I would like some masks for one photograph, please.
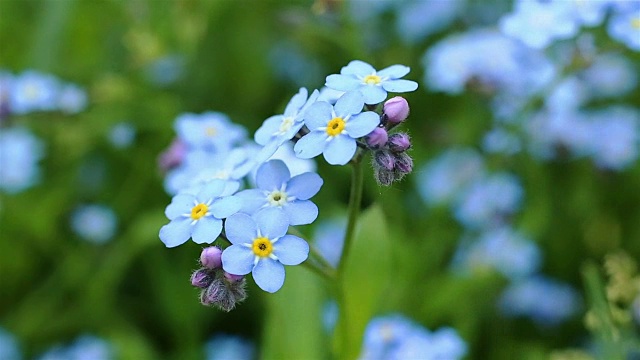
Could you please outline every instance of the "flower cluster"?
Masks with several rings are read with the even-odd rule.
[[[388,135],[389,131],[408,117],[409,107],[405,98],[395,97],[385,102],[381,115],[374,111],[387,96],[387,92],[407,92],[417,89],[416,82],[400,79],[410,71],[406,66],[394,65],[380,71],[361,61],[352,61],[337,74],[326,77],[326,86],[340,95],[335,102],[325,101],[318,90],[310,93],[304,87],[291,99],[282,114],[269,117],[255,133],[253,143],[247,140],[245,128],[231,122],[223,113],[181,114],[174,123],[178,137],[159,159],[160,167],[166,171],[165,190],[174,196],[164,213],[170,221],[160,229],[159,237],[167,247],[179,246],[190,239],[199,244],[211,244],[219,238],[226,240],[224,250],[218,249],[220,259],[214,267],[201,263],[204,267],[194,273],[191,284],[202,289],[201,300],[203,304],[216,306],[227,311],[245,297],[243,276],[251,273],[257,285],[266,292],[275,292],[283,286],[285,275],[284,265],[298,265],[306,260],[310,250],[306,240],[288,233],[291,226],[311,224],[318,216],[318,208],[310,199],[319,192],[323,184],[322,178],[313,171],[300,171],[301,167],[309,168],[309,160],[321,154],[330,165],[341,165],[360,161],[366,151],[374,151],[374,170],[380,184],[388,185],[412,171],[412,159],[405,153],[410,147],[409,136],[403,133]],[[276,158],[279,152],[290,148],[293,141],[293,155]],[[383,155],[389,158],[384,164],[380,159]]]

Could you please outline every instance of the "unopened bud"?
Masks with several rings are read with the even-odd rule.
[[[388,100],[384,103],[383,110],[384,113],[388,122],[392,124],[397,124],[403,121],[408,117],[409,111],[409,107],[408,102],[404,98],[400,96],[396,96]]]
[[[221,257],[222,251],[221,249],[215,246],[211,246],[203,249],[200,257],[200,261],[203,266],[210,269],[216,269],[221,267],[222,265]]]
[[[402,175],[407,174],[412,172],[413,165],[413,161],[411,157],[407,154],[405,153],[401,153],[396,155],[395,162],[395,169],[402,174]]]
[[[225,279],[233,283],[241,281],[244,277],[243,275],[237,275],[231,274],[225,271],[224,274]]]
[[[386,186],[390,186],[393,182],[395,179],[395,172],[391,170],[387,170],[383,168],[375,168],[374,174],[375,178],[379,185]]]
[[[191,283],[194,287],[203,288],[207,288],[213,282],[213,278],[206,269],[199,269],[192,274],[191,279]]]
[[[397,133],[390,136],[388,142],[390,150],[397,152],[403,152],[411,147],[411,143],[408,134],[404,133]]]
[[[175,139],[171,144],[168,149],[161,153],[158,159],[158,164],[161,170],[165,171],[165,172],[178,166],[182,163],[186,155],[187,149],[186,144],[179,139]]]
[[[378,148],[385,145],[386,144],[388,140],[388,136],[387,132],[384,128],[376,127],[368,136],[367,134],[366,140],[368,145],[373,148]]]
[[[375,164],[384,169],[390,171],[394,169],[395,164],[395,160],[393,155],[388,151],[382,150],[380,151],[376,151],[373,156],[375,161],[374,168],[376,168]]]

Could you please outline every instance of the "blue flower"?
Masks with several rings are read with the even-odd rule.
[[[346,216],[343,218],[338,218],[323,222],[316,225],[314,236],[316,248],[325,259],[333,266],[337,268],[341,257],[344,244],[344,240],[346,225]]]
[[[109,140],[114,147],[119,149],[123,149],[128,147],[132,144],[135,139],[136,133],[136,128],[132,124],[125,122],[120,122],[112,127],[108,135]]]
[[[635,51],[640,51],[640,7],[635,2],[636,6],[631,6],[627,9],[620,9],[616,11],[609,21],[607,31],[612,38],[625,44],[629,48]]]
[[[264,146],[257,156],[257,163],[263,162],[270,158],[283,143],[293,138],[304,125],[303,118],[304,111],[313,103],[317,100],[319,93],[316,89],[307,100],[307,89],[301,88],[297,94],[293,96],[282,115],[274,115],[265,120],[261,127],[257,130],[254,137],[256,142],[260,145]]]
[[[58,109],[68,114],[74,114],[78,113],[86,108],[87,104],[87,95],[85,91],[77,85],[73,84],[66,84],[61,87],[59,95],[58,94],[57,105]]]
[[[173,247],[183,244],[191,237],[198,244],[213,242],[220,234],[222,230],[222,219],[234,214],[240,210],[242,204],[240,199],[230,195],[237,191],[238,185],[221,180],[213,180],[203,186],[197,194],[180,193],[173,197],[171,204],[166,207],[165,214],[171,222],[160,229],[159,237],[167,247]]]
[[[175,128],[179,138],[185,142],[190,148],[203,149],[219,152],[227,151],[246,137],[246,130],[242,126],[232,123],[225,114],[217,112],[206,112],[202,114],[196,114],[188,113],[180,115],[175,122]]]
[[[57,108],[57,104],[59,89],[59,82],[55,77],[35,71],[27,71],[13,78],[9,94],[9,105],[10,111],[19,114],[24,114],[36,111],[51,111]]]
[[[249,360],[254,359],[255,351],[255,346],[248,340],[238,336],[223,334],[215,334],[205,345],[205,360]]]
[[[42,141],[33,135],[28,129],[20,127],[0,129],[0,189],[10,193],[17,193],[26,189],[34,185],[39,181],[40,169],[37,162],[43,157],[43,145]]]
[[[292,235],[286,235],[289,225],[289,221],[284,213],[273,208],[267,208],[258,212],[252,217],[246,214],[240,213],[231,216],[226,220],[225,229],[226,236],[232,245],[224,250],[222,257],[223,268],[226,272],[237,275],[245,275],[251,272],[256,283],[261,289],[271,293],[275,292],[282,287],[285,277],[284,265],[298,265],[307,259],[309,251],[309,245],[302,239]]]
[[[118,220],[114,211],[109,207],[102,205],[97,205],[84,205],[79,207],[72,213],[71,220],[71,227],[76,234],[82,238],[88,241],[99,244],[104,243],[111,239],[115,234]]]
[[[322,153],[327,162],[334,165],[343,165],[350,161],[356,151],[356,139],[367,135],[379,125],[379,115],[371,111],[361,112],[364,105],[363,95],[359,92],[355,91],[344,94],[333,106],[328,103],[319,101],[310,106],[305,113],[304,118],[305,125],[309,128],[310,132],[299,140],[294,147],[297,156],[306,159],[312,158]]]
[[[67,346],[59,345],[54,346],[39,357],[38,360],[107,360],[114,359],[115,355],[113,347],[110,343],[102,339],[92,335],[82,335],[76,339],[73,343]]]
[[[342,68],[340,74],[329,75],[326,79],[326,86],[333,89],[343,91],[348,91],[359,90],[364,96],[364,102],[368,104],[377,104],[385,100],[388,92],[402,93],[416,90],[418,86],[414,81],[399,79],[409,73],[410,68],[402,65],[392,65],[380,71],[376,71],[370,64],[355,59],[346,66]]]
[[[0,359],[9,360],[18,360],[22,358],[19,344],[16,337],[0,326]]]
[[[262,208],[271,207],[284,214],[291,225],[310,224],[318,217],[318,207],[310,199],[319,191],[323,183],[322,179],[318,174],[310,172],[291,177],[289,170],[282,160],[270,160],[260,166],[256,174],[256,183],[257,189],[250,189],[239,192],[237,196],[243,200],[242,212],[253,214]]]

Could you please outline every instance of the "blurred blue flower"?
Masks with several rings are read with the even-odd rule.
[[[315,83],[324,73],[322,63],[315,58],[309,55],[299,44],[289,41],[281,41],[270,48],[268,58],[277,79],[285,80],[297,86],[303,86]]]
[[[467,351],[467,345],[453,328],[442,328],[432,333],[422,332],[414,332],[405,338],[390,354],[389,359],[402,360],[408,359],[421,360],[453,360],[463,358]]]
[[[593,158],[596,165],[602,168],[616,170],[621,170],[633,164],[638,158],[640,134],[640,112],[638,109],[618,106],[614,106],[589,114],[590,121],[591,133],[589,145],[590,149],[590,154]]]
[[[291,225],[311,224],[318,216],[318,207],[309,199],[318,193],[323,183],[322,179],[318,174],[310,172],[291,177],[289,170],[284,162],[280,160],[271,160],[259,166],[256,176],[256,182],[257,188],[240,191],[237,196],[242,199],[243,205],[241,211],[251,215],[266,207],[273,208],[283,213]]]
[[[634,65],[628,58],[616,53],[605,53],[595,57],[589,67],[582,71],[580,75],[581,78],[587,86],[589,91],[589,95],[594,98],[614,98],[620,96],[625,95],[637,87],[638,81],[638,74]]]
[[[529,317],[539,325],[548,326],[554,326],[566,320],[577,313],[581,308],[581,301],[578,292],[570,286],[542,276],[534,276],[511,284],[503,293],[499,301],[499,308],[504,315],[510,317]]]
[[[167,55],[156,60],[149,64],[145,71],[145,75],[150,82],[161,87],[170,85],[176,82],[184,75],[186,62],[183,56],[179,55]]]
[[[38,360],[106,360],[115,359],[114,349],[111,344],[103,339],[90,335],[82,335],[71,344],[67,346],[57,345],[53,347],[38,358]]]
[[[73,84],[65,84],[60,87],[57,103],[57,108],[62,111],[68,114],[75,114],[80,112],[87,107],[87,95],[85,91],[77,85]]]
[[[24,114],[37,111],[51,111],[56,109],[58,105],[59,88],[60,84],[55,77],[35,71],[30,70],[18,75],[14,76],[9,93],[9,108],[12,113],[20,114]]]
[[[410,68],[402,65],[393,65],[379,71],[377,71],[369,64],[359,60],[353,60],[346,66],[342,68],[340,74],[334,74],[327,76],[325,86],[336,90],[345,91],[352,91],[359,90],[364,96],[364,102],[367,104],[378,104],[385,100],[388,92],[402,93],[416,90],[418,86],[415,81],[400,79],[409,73]]]
[[[579,24],[575,15],[575,9],[570,2],[559,0],[540,1],[534,0],[518,0],[515,4],[515,9],[512,13],[505,15],[499,22],[499,28],[504,34],[522,41],[529,46],[534,48],[541,49],[547,47],[555,40],[571,38],[577,34],[579,29]]]
[[[0,128],[0,190],[10,193],[17,193],[35,185],[39,181],[40,169],[38,165],[39,160],[44,156],[44,146],[41,140],[31,133],[28,129],[21,127],[14,127],[10,128]]]
[[[305,113],[304,118],[305,125],[309,128],[310,132],[304,136],[295,144],[294,149],[298,157],[306,159],[312,158],[322,153],[327,162],[333,165],[343,165],[349,162],[357,151],[356,139],[367,135],[377,127],[380,119],[377,113],[370,111],[362,112],[364,104],[363,96],[359,91],[345,93],[333,106],[326,102],[319,101],[311,105]]]
[[[307,88],[301,88],[297,94],[293,96],[282,115],[274,115],[265,120],[262,125],[255,133],[255,142],[263,146],[262,150],[258,153],[256,162],[263,162],[270,158],[283,143],[292,139],[304,125],[303,115],[307,108],[318,99],[319,93],[316,89],[307,99]]]
[[[521,149],[521,142],[518,136],[502,127],[496,127],[483,135],[482,146],[483,150],[489,153],[498,153],[508,155],[512,155],[518,153]]]
[[[344,239],[346,227],[346,215],[345,217],[337,218],[332,220],[319,222],[316,226],[314,235],[315,245],[317,249],[320,253],[333,267],[337,268],[341,257],[344,243]]]
[[[117,216],[111,208],[104,205],[92,204],[90,205],[83,205],[76,208],[71,215],[71,228],[77,235],[85,240],[98,244],[104,243],[111,239],[116,233],[118,221]]]
[[[298,237],[286,234],[290,223],[284,213],[274,208],[265,208],[258,212],[252,217],[246,214],[240,213],[232,215],[226,220],[225,227],[226,238],[233,244],[224,250],[222,257],[223,268],[226,272],[236,275],[245,275],[251,272],[256,283],[263,290],[272,293],[277,291],[282,287],[285,277],[284,265],[297,265],[308,259],[309,247],[306,241]]]
[[[479,238],[462,243],[455,256],[453,262],[454,269],[466,273],[472,272],[486,268],[491,268],[499,272],[507,278],[514,280],[524,278],[537,272],[541,264],[542,253],[534,242],[509,227],[506,226],[489,230],[482,233]]]
[[[119,149],[123,149],[128,147],[134,142],[136,134],[136,129],[131,123],[125,122],[120,122],[113,126],[109,132],[108,136],[109,140],[114,147]]]
[[[591,151],[589,150],[591,138],[591,128],[584,114],[574,111],[541,111],[531,115],[531,116],[525,123],[525,130],[529,138],[529,151],[535,156],[544,160],[552,159],[560,152],[565,149],[569,150],[574,156],[584,156]]]
[[[454,213],[457,220],[466,227],[472,229],[480,229],[497,224],[501,224],[504,216],[511,215],[520,208],[523,195],[523,190],[517,177],[514,175],[506,173],[496,173],[476,180],[470,184],[468,188],[461,193],[455,205]]]
[[[223,224],[221,220],[239,211],[242,205],[241,199],[230,195],[237,191],[239,185],[220,180],[213,180],[202,186],[196,195],[184,193],[180,193],[173,197],[172,201],[165,210],[165,214],[171,222],[160,229],[159,236],[163,243],[168,247],[173,247],[181,245],[191,237],[198,244],[214,242],[221,233]]]
[[[255,358],[255,346],[248,340],[236,335],[220,334],[215,334],[205,345],[205,360],[251,360]]]
[[[334,300],[329,300],[324,303],[322,310],[322,322],[324,330],[329,334],[333,333],[338,321],[339,317],[339,308],[338,303]]]
[[[466,4],[466,0],[450,0],[446,1],[438,0],[416,0],[408,2],[397,2],[397,12],[396,27],[398,35],[407,43],[413,44],[422,40],[426,37],[443,29],[452,23],[461,12]],[[424,21],[428,17],[430,21]]]
[[[609,20],[607,29],[610,36],[614,39],[624,44],[629,48],[635,51],[640,51],[640,3],[630,1],[628,7],[617,7],[617,9]]]
[[[6,330],[0,326],[0,359],[7,360],[18,360],[22,359],[22,356],[19,344],[17,338]]]
[[[611,4],[614,0],[570,0],[570,7],[569,11],[573,11],[577,21],[584,26],[597,26],[601,25]]]
[[[437,157],[422,166],[417,172],[417,184],[418,192],[424,202],[430,206],[437,206],[452,201],[457,194],[468,186],[473,179],[480,177],[485,173],[484,162],[483,158],[474,150],[469,148],[452,148],[442,153]]]
[[[175,121],[175,129],[179,138],[192,148],[221,152],[227,151],[242,141],[246,138],[246,129],[239,125],[232,123],[225,114],[217,112],[206,112],[201,114],[185,113],[178,116]]]

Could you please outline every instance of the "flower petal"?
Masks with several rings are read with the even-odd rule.
[[[211,211],[215,217],[219,219],[223,219],[228,217],[233,214],[237,213],[242,207],[243,203],[242,199],[236,196],[229,196],[227,197],[219,198],[211,204],[208,211]]]
[[[268,207],[257,212],[253,217],[262,236],[272,239],[280,237],[286,234],[289,226],[289,220],[285,212],[280,207]]]
[[[337,101],[334,107],[336,115],[343,118],[348,115],[357,114],[361,112],[363,108],[364,104],[364,98],[361,92],[357,91],[351,91],[342,95]]]
[[[369,64],[360,60],[353,60],[346,66],[342,68],[340,73],[344,75],[352,74],[359,76],[364,76],[374,74],[376,73],[376,70]]]
[[[352,118],[347,121],[345,128],[349,136],[353,138],[358,138],[369,134],[378,126],[380,122],[380,118],[378,114],[374,112],[368,111],[359,114]]]
[[[263,190],[257,189],[249,189],[238,192],[235,196],[242,199],[242,206],[241,211],[246,213],[252,215],[265,205],[267,203],[266,196]]]
[[[307,95],[308,93],[307,89],[303,87],[299,89],[299,92],[293,96],[287,105],[284,112],[284,116],[295,116],[300,109],[304,106],[307,99]]]
[[[289,203],[281,208],[287,214],[289,221],[289,225],[302,225],[309,224],[316,220],[318,213],[318,208],[312,201],[308,200],[302,200]]]
[[[159,236],[162,242],[169,248],[178,246],[186,242],[190,238],[192,229],[191,223],[193,219],[180,217],[173,220],[168,224],[165,225],[160,229]]]
[[[255,132],[254,137],[255,142],[263,146],[270,141],[274,134],[278,132],[283,119],[283,115],[275,115],[270,117],[265,120],[260,128]]]
[[[325,131],[313,131],[302,137],[294,146],[294,151],[297,157],[303,159],[309,159],[319,155],[323,152],[327,144],[326,140],[328,136]]]
[[[200,202],[206,202],[216,197],[219,197],[221,193],[225,190],[226,185],[226,181],[217,179],[215,179],[205,183],[202,189],[197,193],[196,199]]]
[[[279,190],[290,178],[290,173],[288,168],[284,162],[280,160],[270,160],[259,167],[256,174],[256,184],[259,189],[268,191]]]
[[[196,243],[200,244],[205,243],[211,243],[217,239],[220,234],[222,230],[222,220],[207,216],[200,219],[193,225],[192,240]]]
[[[350,91],[355,90],[361,85],[361,81],[356,76],[352,75],[345,75],[333,74],[326,77],[325,86],[332,89],[342,91]]]
[[[406,66],[397,64],[388,67],[384,69],[377,72],[378,73],[376,74],[382,78],[388,77],[390,79],[398,79],[406,75],[410,72],[410,68]]]
[[[408,80],[401,79],[399,80],[393,80],[382,82],[382,86],[386,91],[399,93],[406,92],[414,91],[418,88],[418,84],[416,82]]]
[[[167,206],[165,210],[165,214],[170,221],[186,213],[190,213],[194,205],[195,198],[193,195],[185,194],[179,194],[172,198],[171,203]]]
[[[255,256],[251,249],[243,246],[234,244],[225,249],[222,254],[222,264],[223,270],[231,274],[238,275],[245,275],[252,271],[254,266],[253,262]]]
[[[260,260],[253,269],[252,274],[256,283],[262,290],[273,293],[279,290],[283,285],[285,277],[285,270],[283,265],[277,261],[267,257]]]
[[[273,253],[283,265],[297,265],[308,259],[309,250],[309,246],[306,241],[296,236],[290,235],[286,235],[279,239],[274,245]]]
[[[344,165],[350,161],[353,157],[356,151],[357,146],[356,141],[348,136],[344,135],[340,135],[335,137],[328,143],[324,152],[324,157],[329,164],[336,165]]]
[[[224,189],[219,196],[221,197],[226,196],[232,195],[233,194],[239,189],[240,185],[239,181],[227,180],[225,183]]]
[[[298,199],[303,200],[307,200],[317,194],[323,184],[323,179],[316,173],[308,172],[293,177],[289,181],[287,185],[287,194],[294,196]]]
[[[318,128],[327,126],[327,124],[332,118],[333,107],[327,102],[322,101],[318,101],[310,105],[304,113],[303,117],[305,125],[312,131]]]
[[[364,96],[366,104],[376,104],[380,103],[386,99],[387,95],[387,91],[378,85],[365,85],[358,89],[360,90]]]
[[[228,240],[233,244],[252,243],[254,238],[258,235],[258,228],[256,223],[249,215],[241,213],[236,213],[227,218],[225,222],[225,233]]]

